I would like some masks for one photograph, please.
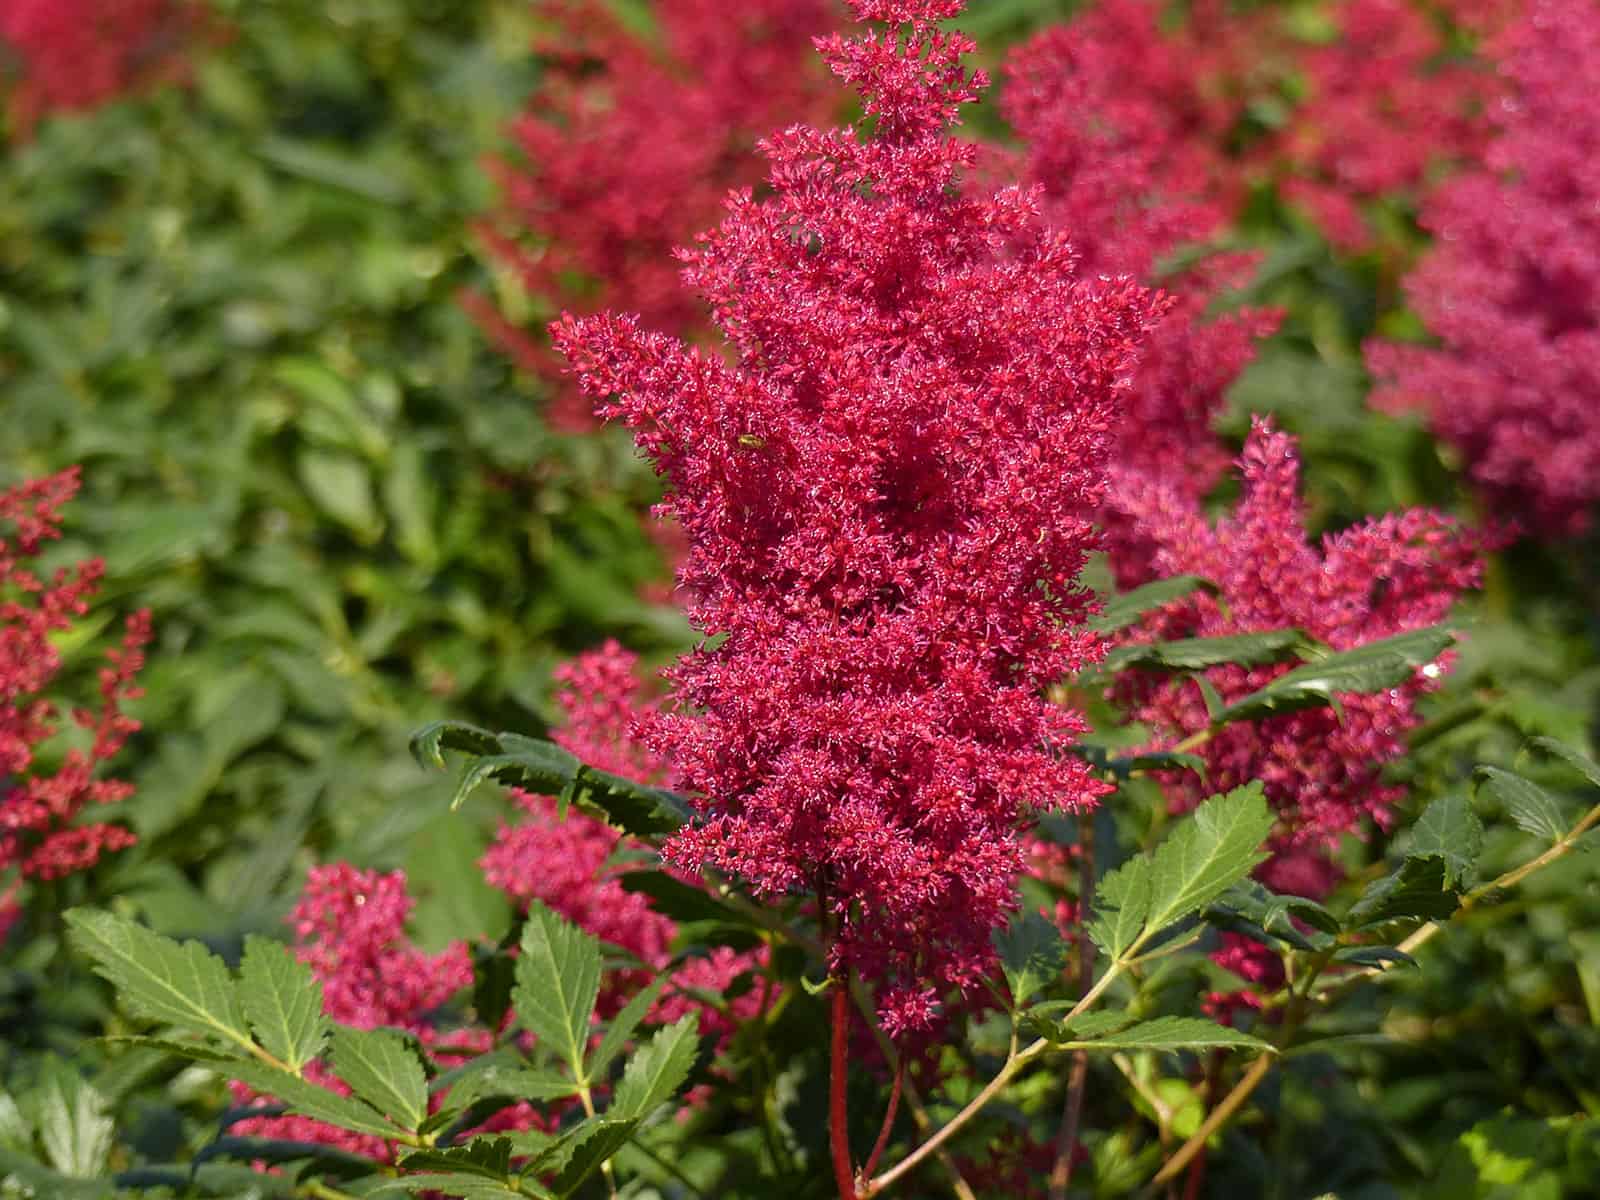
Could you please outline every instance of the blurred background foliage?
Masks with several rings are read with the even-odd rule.
[[[661,661],[690,636],[680,614],[659,602],[665,564],[641,521],[657,485],[617,431],[565,435],[542,421],[540,386],[493,348],[455,300],[462,287],[504,296],[514,285],[491,266],[469,230],[494,197],[482,165],[537,78],[528,0],[218,0],[220,33],[194,60],[192,82],[54,120],[0,150],[0,486],[82,462],[86,478],[55,559],[105,555],[109,578],[95,617],[107,631],[122,611],[151,606],[157,635],[136,713],[146,725],[119,761],[138,789],[121,814],[141,844],[36,896],[0,957],[0,1071],[49,1081],[47,1050],[102,1059],[97,1096],[119,1111],[116,1160],[170,1160],[203,1136],[214,1089],[146,1054],[106,1058],[81,1040],[108,1027],[104,993],[65,962],[55,917],[72,902],[101,902],[229,951],[250,930],[275,931],[310,862],[334,859],[410,869],[419,942],[436,947],[494,903],[473,865],[503,807],[481,790],[460,817],[442,811],[449,781],[419,773],[403,750],[410,730],[441,716],[538,733],[550,720],[549,667],[610,635]],[[1594,855],[1575,855],[1502,904],[1462,921],[1430,946],[1423,969],[1370,996],[1386,1036],[1295,1058],[1214,1157],[1210,1195],[1486,1197],[1594,1195],[1600,1155],[1585,1123],[1600,1116],[1600,899]],[[1224,429],[1242,437],[1250,413],[1269,412],[1300,438],[1316,525],[1333,529],[1365,515],[1423,503],[1471,512],[1456,466],[1415,420],[1371,413],[1359,346],[1372,333],[1416,336],[1396,281],[1423,242],[1409,211],[1389,213],[1379,247],[1359,256],[1338,251],[1264,189],[1239,237],[1264,257],[1238,302],[1281,306],[1285,322],[1234,388]],[[1461,656],[1405,766],[1415,809],[1469,780],[1477,762],[1514,763],[1531,735],[1592,747],[1600,689],[1600,542],[1519,544],[1495,560],[1486,592],[1467,606]],[[976,0],[963,24],[983,39],[987,60],[1076,7],[1060,0]],[[1086,1118],[1103,1196],[1117,1191],[1122,1088],[1107,1066]],[[1133,846],[1158,822],[1153,789],[1148,810],[1103,817],[1103,846]],[[1503,823],[1491,837],[1491,859],[1527,853]],[[92,1139],[98,1109],[88,1106],[66,1132]],[[1357,864],[1382,860],[1382,841],[1349,849]],[[1320,4],[1285,4],[1310,29]],[[1547,786],[1579,793],[1571,778],[1548,771]],[[804,1070],[789,1079],[797,1093],[820,1085]],[[818,1031],[797,1030],[796,1055]]]

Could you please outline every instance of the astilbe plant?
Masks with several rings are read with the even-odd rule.
[[[1479,584],[1481,539],[1450,518],[1423,508],[1376,518],[1310,543],[1305,532],[1306,511],[1299,494],[1299,464],[1292,438],[1257,420],[1239,462],[1244,492],[1234,513],[1212,524],[1182,489],[1141,476],[1119,480],[1120,501],[1148,542],[1135,555],[1139,572],[1125,572],[1125,584],[1191,573],[1212,581],[1219,591],[1185,598],[1160,609],[1126,636],[1137,641],[1298,629],[1338,651],[1439,623],[1460,593]],[[1391,826],[1404,790],[1384,780],[1383,769],[1404,754],[1406,734],[1420,723],[1417,703],[1449,667],[1447,657],[1421,666],[1408,681],[1377,694],[1346,696],[1339,709],[1317,708],[1228,725],[1208,735],[1210,717],[1203,693],[1195,681],[1130,671],[1117,685],[1131,717],[1148,725],[1157,748],[1192,742],[1206,772],[1174,774],[1164,783],[1174,811],[1187,811],[1202,798],[1259,778],[1278,821],[1260,877],[1279,891],[1321,899],[1341,877],[1331,853],[1345,835],[1360,833],[1369,821],[1382,830]],[[1205,676],[1225,704],[1250,694],[1291,668],[1280,663],[1253,667],[1229,664],[1208,669]]]
[[[473,983],[472,961],[466,943],[458,941],[431,956],[413,945],[404,927],[413,905],[403,872],[362,871],[342,862],[313,869],[289,917],[297,957],[307,964],[322,987],[324,1010],[330,1018],[360,1029],[385,1027],[405,1030],[435,1053],[487,1048],[483,1031],[442,1030],[434,1014]],[[329,1145],[386,1162],[393,1157],[394,1147],[380,1137],[346,1130],[302,1115],[247,1117],[235,1125],[240,1134]],[[343,1095],[351,1089],[317,1063],[308,1068],[308,1078]],[[234,1097],[242,1103],[265,1098],[243,1084],[233,1084]]]
[[[764,1005],[761,996],[750,990],[728,1001],[726,1012],[688,999],[694,990],[720,996],[740,976],[760,971],[766,956],[719,947],[679,963],[672,952],[678,924],[652,908],[647,898],[622,886],[623,867],[614,860],[624,835],[605,822],[581,811],[561,812],[556,799],[513,789],[511,794],[524,816],[503,825],[481,862],[486,880],[522,907],[536,900],[592,935],[631,954],[641,964],[638,970],[619,970],[609,975],[598,1000],[601,1015],[611,1015],[656,973],[668,973],[673,988],[651,1008],[651,1018],[666,1024],[693,1008],[701,1009],[700,1030],[727,1040],[738,1021],[755,1016]],[[557,669],[558,701],[567,717],[553,739],[589,765],[646,783],[672,782],[668,766],[640,742],[635,732],[655,708],[641,699],[637,656],[613,640]]]
[[[1013,906],[1021,853],[1017,832],[1029,808],[1082,809],[1102,791],[1081,763],[1052,751],[1082,729],[1078,717],[1043,702],[1039,690],[1092,658],[1097,642],[1079,624],[1091,600],[1075,580],[1089,550],[1119,403],[1138,342],[1161,304],[1129,278],[1080,279],[1067,238],[1036,225],[1036,197],[1018,189],[964,196],[954,185],[976,153],[949,129],[986,82],[960,66],[971,40],[934,26],[962,9],[954,0],[855,0],[855,16],[890,28],[820,43],[828,64],[861,94],[867,132],[794,126],[766,140],[771,196],[733,195],[723,224],[686,255],[686,280],[709,297],[735,363],[644,330],[636,317],[563,318],[554,337],[605,416],[624,419],[670,484],[664,509],[682,522],[690,547],[679,577],[691,596],[690,619],[710,637],[671,670],[675,706],[652,723],[646,739],[698,801],[702,817],[667,846],[671,863],[739,875],[760,897],[815,896],[834,971],[874,982],[883,1026],[894,1036],[931,1026],[946,990],[974,986],[994,961],[989,934]]]
[[[183,0],[7,0],[0,8],[0,55],[10,54],[16,78],[6,99],[11,121],[15,129],[26,134],[41,116],[54,111],[91,108],[158,80],[180,76],[186,68],[181,53],[199,23],[197,10]]]
[[[43,575],[30,566],[46,544],[61,537],[62,509],[80,489],[80,472],[75,468],[0,492],[0,930],[15,920],[17,898],[25,882],[54,880],[93,867],[102,855],[131,846],[135,836],[122,825],[89,819],[95,807],[129,797],[132,785],[98,773],[140,726],[121,706],[141,695],[135,681],[150,634],[149,613],[140,611],[128,620],[120,647],[107,651],[107,664],[99,673],[97,706],[72,707],[72,721],[87,734],[89,745],[69,748],[50,768],[39,761],[40,749],[61,733],[60,702],[48,693],[64,667],[57,640],[85,616],[103,575],[103,562],[93,559]]]
[[[652,6],[660,37],[650,41],[625,27],[601,0],[563,0],[540,7],[551,28],[537,47],[546,59],[539,88],[511,130],[519,155],[491,164],[501,191],[500,213],[480,229],[489,248],[550,311],[625,302],[652,328],[682,335],[702,324],[702,312],[680,283],[673,250],[716,218],[723,196],[733,186],[754,182],[751,151],[757,137],[779,122],[819,115],[824,92],[808,40],[829,25],[826,0],[759,0],[730,7],[710,0],[666,0]],[[483,297],[466,297],[469,307],[523,366],[561,385],[561,376],[547,347],[498,314]],[[551,415],[568,426],[587,427],[593,419],[581,398],[562,390]]]
[[[1541,0],[1501,35],[1494,47],[1507,90],[1489,112],[1495,135],[1480,165],[1443,185],[1424,210],[1423,222],[1436,242],[1406,283],[1407,294],[1437,343],[1429,346],[1374,343],[1367,358],[1381,382],[1372,400],[1380,409],[1421,411],[1436,435],[1462,456],[1467,473],[1497,514],[1517,516],[1531,533],[1560,537],[1589,528],[1600,491],[1600,123],[1593,99],[1600,82],[1600,10],[1582,0]]]
[[[669,981],[645,1016],[652,1024],[668,1024],[694,1011],[701,1031],[725,1047],[739,1024],[759,1015],[774,993],[749,989],[713,1005],[703,997],[724,996],[740,976],[761,973],[766,955],[719,946],[680,960],[673,952],[677,923],[652,909],[647,898],[622,887],[623,868],[613,860],[623,836],[616,829],[581,811],[558,812],[554,799],[511,790],[522,818],[504,823],[481,862],[485,880],[523,908],[535,900],[572,924],[637,960],[638,968],[608,971],[598,997],[598,1016],[611,1018],[659,972]],[[406,925],[415,903],[402,871],[384,873],[336,863],[313,869],[289,917],[296,954],[322,985],[326,1015],[358,1029],[395,1028],[416,1036],[444,1068],[488,1050],[494,1031],[460,1020],[449,1007],[474,984],[472,952],[461,939],[430,955],[413,944]],[[637,656],[612,641],[555,670],[567,719],[555,740],[594,766],[644,780],[657,780],[664,769],[632,736],[639,718],[650,710],[639,699]],[[384,1139],[344,1130],[312,1118],[292,1115],[246,1118],[237,1125],[239,1133],[330,1145],[382,1161],[392,1160],[396,1148]],[[498,1130],[540,1124],[544,1118],[525,1102],[497,1112],[491,1126]],[[309,1077],[343,1095],[351,1090],[318,1063],[309,1068]],[[254,1090],[235,1084],[235,1096],[243,1102],[258,1098]]]

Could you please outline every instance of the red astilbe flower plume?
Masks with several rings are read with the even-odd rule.
[[[1258,419],[1239,459],[1244,491],[1235,514],[1210,526],[1195,501],[1170,485],[1135,475],[1122,480],[1120,502],[1149,540],[1141,555],[1149,579],[1194,572],[1218,584],[1220,595],[1184,599],[1161,610],[1131,635],[1136,641],[1233,634],[1297,627],[1340,651],[1443,620],[1458,593],[1478,585],[1480,541],[1447,517],[1421,509],[1376,518],[1308,544],[1293,440]],[[1338,878],[1327,851],[1369,819],[1385,828],[1403,791],[1382,781],[1382,767],[1403,754],[1405,734],[1419,723],[1416,703],[1449,664],[1443,659],[1419,670],[1409,682],[1381,694],[1343,696],[1343,715],[1319,708],[1226,727],[1197,751],[1207,763],[1204,784],[1191,772],[1165,781],[1174,811],[1185,811],[1207,796],[1259,778],[1279,818],[1270,860],[1259,873],[1270,886],[1292,893],[1321,897]],[[1130,716],[1154,730],[1156,746],[1169,747],[1210,724],[1201,691],[1193,681],[1131,672],[1120,685]],[[1251,669],[1231,665],[1212,668],[1206,674],[1225,703],[1240,699],[1291,668],[1279,663]]]
[[[185,67],[180,53],[201,20],[196,9],[180,0],[6,0],[0,7],[0,57],[8,50],[15,56],[18,78],[7,97],[13,126],[25,135],[40,117],[53,111],[91,108],[150,84],[183,75]]]
[[[1424,210],[1423,222],[1437,241],[1407,282],[1408,296],[1439,344],[1430,347],[1377,344],[1369,347],[1368,362],[1381,381],[1372,402],[1384,410],[1419,409],[1438,436],[1462,454],[1469,476],[1497,511],[1513,514],[1537,534],[1560,537],[1589,529],[1600,493],[1600,113],[1593,100],[1600,87],[1600,9],[1585,0],[1541,0],[1494,45],[1508,91],[1489,113],[1496,134],[1481,166],[1445,184]]]
[[[12,909],[23,880],[50,880],[93,867],[102,855],[132,845],[135,835],[117,824],[85,822],[84,814],[95,806],[121,800],[133,793],[130,783],[96,776],[100,766],[114,756],[140,724],[122,711],[122,704],[141,695],[135,682],[151,632],[148,611],[130,617],[120,647],[107,652],[107,665],[99,671],[99,706],[73,708],[73,722],[93,737],[87,748],[70,748],[48,774],[36,768],[37,749],[60,733],[57,703],[44,694],[62,670],[62,658],[53,640],[87,612],[104,570],[97,558],[43,577],[27,566],[47,542],[60,538],[61,508],[79,491],[79,471],[75,468],[0,492],[0,884],[0,910]]]
[[[512,131],[521,159],[492,164],[502,194],[502,213],[481,231],[489,246],[549,308],[582,306],[590,310],[625,301],[651,327],[681,335],[703,324],[703,312],[680,283],[673,250],[715,219],[728,189],[755,181],[751,151],[758,136],[782,120],[821,116],[824,77],[810,52],[810,38],[829,25],[828,0],[750,0],[733,6],[713,0],[663,0],[652,8],[661,32],[658,46],[625,30],[603,0],[567,0],[540,6],[555,28],[539,48],[548,58],[538,90]],[[469,306],[508,352],[530,371],[559,379],[557,363],[547,348],[492,312],[486,299],[467,297]],[[569,390],[559,396],[552,414],[562,424],[584,429],[593,423],[589,405]]]
[[[1331,9],[1338,36],[1330,42],[1301,50],[1297,56],[1310,93],[1270,149],[1286,173],[1284,195],[1303,206],[1337,247],[1361,251],[1373,238],[1361,206],[1384,194],[1417,194],[1433,169],[1475,153],[1481,141],[1481,124],[1472,119],[1485,100],[1489,75],[1476,64],[1448,58],[1446,41],[1433,17],[1411,0],[1347,0]]]
[[[956,185],[977,151],[949,135],[961,105],[975,101],[986,81],[961,67],[971,40],[933,27],[962,4],[854,0],[855,15],[892,28],[818,43],[832,68],[860,92],[869,134],[793,126],[766,141],[772,195],[734,194],[722,226],[685,255],[687,282],[709,297],[735,363],[643,330],[635,317],[562,318],[554,338],[604,415],[625,420],[671,485],[663,508],[681,521],[690,547],[679,573],[694,624],[711,637],[671,670],[675,706],[650,724],[647,741],[700,803],[701,820],[670,843],[668,859],[693,872],[709,866],[744,877],[759,895],[819,894],[836,970],[854,969],[878,983],[884,1024],[895,1034],[930,1026],[944,990],[973,984],[991,965],[990,932],[1013,905],[1021,823],[1029,806],[1075,809],[1094,803],[1100,789],[1080,763],[1049,748],[1081,731],[1080,719],[1044,703],[1039,690],[1095,654],[1095,640],[1079,626],[1090,599],[1075,581],[1089,551],[1124,380],[1161,301],[1126,278],[1082,280],[1065,237],[1038,228],[1035,197],[1017,189],[966,195]]]
[[[1090,9],[1067,26],[1047,31],[1011,54],[1007,64],[1006,114],[1024,142],[1026,177],[1039,187],[1046,220],[1070,232],[1085,275],[1124,271],[1151,282],[1159,261],[1186,245],[1211,241],[1226,231],[1242,198],[1242,175],[1219,147],[1236,114],[1236,103],[1222,87],[1228,44],[1193,23],[1170,33],[1159,28],[1157,7],[1146,0],[1111,0]],[[1169,282],[1177,302],[1150,336],[1126,400],[1117,458],[1125,467],[1144,470],[1203,495],[1225,473],[1230,453],[1210,428],[1228,387],[1255,355],[1255,340],[1276,328],[1277,313],[1252,309],[1207,321],[1203,311],[1222,289],[1241,283],[1255,262],[1250,254],[1214,254]],[[1125,541],[1119,514],[1109,511],[1105,518],[1112,542]]]

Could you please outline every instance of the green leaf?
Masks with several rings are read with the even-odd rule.
[[[1548,737],[1534,737],[1532,743],[1552,755],[1561,759],[1584,776],[1596,787],[1600,787],[1600,763],[1564,743]]]
[[[425,1149],[406,1154],[398,1164],[407,1171],[428,1170],[446,1172],[458,1172],[495,1180],[505,1180],[511,1173],[512,1141],[504,1136],[478,1138],[464,1146],[456,1146],[444,1149]]]
[[[1335,951],[1332,961],[1336,963],[1367,967],[1382,967],[1397,963],[1414,967],[1417,963],[1412,956],[1395,947],[1379,945],[1357,945],[1341,947]]]
[[[688,1077],[698,1052],[698,1016],[691,1012],[675,1023],[660,1030],[629,1059],[607,1112],[608,1117],[643,1119],[675,1094]]]
[[[1111,633],[1131,625],[1146,613],[1162,607],[1199,589],[1215,591],[1215,585],[1199,576],[1188,574],[1151,582],[1107,600],[1099,616],[1089,622],[1090,628],[1100,633]]]
[[[1136,667],[1149,669],[1192,670],[1227,664],[1253,666],[1282,661],[1313,645],[1304,633],[1293,628],[1236,635],[1191,638],[1159,643],[1121,645],[1109,653],[1104,661],[1105,669],[1115,671]]]
[[[1407,859],[1399,870],[1370,884],[1352,907],[1346,919],[1346,924],[1356,929],[1365,929],[1400,920],[1441,920],[1451,916],[1458,905],[1458,894],[1448,883],[1449,875],[1443,857],[1413,857]]]
[[[660,870],[649,869],[625,872],[616,878],[624,890],[648,897],[655,911],[679,923],[707,921],[746,926],[755,924],[751,919],[730,906],[720,902],[703,888],[693,886]]]
[[[454,748],[479,759],[466,768],[455,790],[451,806],[456,809],[479,783],[491,780],[545,795],[563,797],[563,805],[574,802],[625,832],[644,838],[673,832],[688,820],[691,812],[685,800],[676,794],[587,766],[564,749],[549,742],[512,733],[493,734],[473,726],[455,722],[437,722],[418,731],[411,739],[412,754],[425,766],[444,767],[443,751]]]
[[[1433,662],[1454,640],[1444,627],[1432,627],[1373,642],[1350,651],[1336,653],[1285,673],[1259,690],[1225,707],[1214,719],[1215,723],[1252,719],[1336,703],[1338,695],[1379,692],[1410,680],[1415,671]]]
[[[476,755],[496,754],[500,751],[499,741],[495,734],[464,722],[454,721],[438,721],[425,726],[412,734],[409,743],[410,752],[421,766],[444,770],[446,763],[443,752],[450,749]]]
[[[604,1035],[590,1058],[587,1069],[591,1079],[601,1079],[609,1066],[656,1002],[667,981],[667,975],[658,975],[648,986],[632,997],[628,1003],[607,1025]]]
[[[1097,889],[1094,902],[1095,916],[1089,926],[1090,936],[1103,953],[1114,959],[1119,958],[1135,941],[1144,927],[1149,911],[1151,895],[1151,860],[1147,855],[1128,859],[1121,867],[1106,874]]]
[[[1483,840],[1483,827],[1464,794],[1453,792],[1441,796],[1428,805],[1413,826],[1409,854],[1421,857],[1437,857],[1444,863],[1446,882],[1454,886],[1460,886],[1473,876]]]
[[[417,1174],[385,1182],[361,1195],[370,1197],[398,1193],[431,1192],[462,1200],[525,1200],[549,1197],[553,1194],[531,1180],[519,1179],[516,1188],[466,1172],[451,1171]]]
[[[373,495],[371,479],[367,466],[354,456],[303,448],[298,457],[297,466],[300,479],[312,501],[327,515],[345,526],[363,545],[375,542],[382,533],[384,522]]]
[[[1175,828],[1155,852],[1151,860],[1148,926],[1153,933],[1206,906],[1268,857],[1259,849],[1275,823],[1259,782],[1253,782],[1228,793],[1208,799]]]
[[[1072,747],[1073,751],[1096,767],[1109,772],[1119,779],[1129,778],[1136,773],[1158,770],[1192,770],[1204,780],[1207,762],[1199,755],[1162,750],[1148,751],[1121,757],[1112,757],[1104,747],[1080,744]]]
[[[1077,1001],[1057,1001],[1036,1006],[1022,1017],[1024,1026],[1058,1046],[1070,1041],[1094,1039],[1113,1033],[1134,1023],[1137,1018],[1126,1012],[1098,1011],[1084,1013],[1069,1023],[1051,1019],[1051,1013],[1068,1010],[1076,1006]]]
[[[94,962],[96,972],[113,984],[120,1001],[135,1015],[218,1036],[247,1048],[253,1044],[240,1001],[224,962],[196,942],[177,943],[118,915],[77,908],[65,914],[73,946]]]
[[[465,1108],[487,1099],[526,1100],[532,1102],[543,1102],[567,1098],[577,1094],[578,1084],[553,1072],[496,1064],[487,1065],[481,1069],[473,1069],[470,1063],[456,1078],[450,1087],[449,1098],[452,1107]]]
[[[252,1061],[241,1061],[229,1066],[229,1075],[255,1090],[276,1099],[298,1114],[352,1131],[389,1139],[401,1137],[406,1132],[358,1099],[341,1095],[290,1073]]]
[[[1321,905],[1302,898],[1278,895],[1254,879],[1245,879],[1233,885],[1206,910],[1205,919],[1214,925],[1249,936],[1268,945],[1276,941],[1307,951],[1323,948],[1340,929],[1340,921]],[[1313,927],[1309,937],[1297,927],[1292,918],[1297,918]]]
[[[240,968],[241,999],[244,1011],[262,1047],[296,1072],[319,1055],[330,1025],[323,1011],[323,989],[308,966],[298,960],[283,944],[257,935],[247,936]]]
[[[75,1070],[57,1061],[49,1061],[37,1086],[26,1096],[28,1110],[48,1163],[57,1171],[70,1178],[87,1179],[100,1175],[108,1161],[115,1138],[115,1122],[102,1095]]]
[[[1270,1044],[1241,1031],[1200,1018],[1170,1016],[1137,1023],[1110,1034],[1063,1043],[1064,1048],[1078,1048],[1090,1050],[1155,1050],[1169,1052],[1218,1048],[1240,1048],[1275,1051]]]
[[[993,940],[1016,1008],[1025,1008],[1032,996],[1058,977],[1067,961],[1069,948],[1056,926],[1036,911],[1026,911],[1017,915],[1006,928],[994,931]]]
[[[587,1119],[562,1136],[545,1156],[546,1161],[564,1163],[552,1186],[558,1196],[566,1197],[576,1192],[590,1175],[613,1156],[631,1139],[639,1124],[637,1119],[617,1119],[607,1116]],[[536,1166],[543,1171],[544,1165],[536,1160]]]
[[[1551,793],[1519,775],[1491,766],[1479,766],[1476,773],[1478,780],[1503,807],[1515,824],[1524,831],[1553,843],[1564,837],[1568,830],[1568,823],[1562,812],[1560,803]]]
[[[410,1132],[415,1132],[427,1117],[427,1086],[424,1068],[406,1039],[388,1030],[362,1030],[340,1027],[333,1032],[330,1057],[332,1068],[359,1098]]]
[[[576,1078],[584,1079],[584,1056],[599,986],[601,957],[598,941],[536,901],[530,906],[517,964],[513,1006],[522,1023],[547,1048],[568,1064]]]

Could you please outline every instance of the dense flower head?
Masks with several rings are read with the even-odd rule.
[[[1600,9],[1585,0],[1539,0],[1495,42],[1507,92],[1489,111],[1495,134],[1480,166],[1447,182],[1424,209],[1423,223],[1437,240],[1406,283],[1410,301],[1438,342],[1433,346],[1373,345],[1367,356],[1380,381],[1373,403],[1388,409],[1420,409],[1437,435],[1461,454],[1470,477],[1498,512],[1517,515],[1532,531],[1557,537],[1588,529],[1600,494],[1600,112],[1594,104],[1600,85]]]
[[[1221,146],[1234,106],[1206,81],[1205,58],[1191,28],[1168,32],[1159,27],[1157,6],[1149,0],[1107,0],[1085,10],[1069,24],[1052,27],[1013,51],[1007,60],[1003,112],[1024,143],[1027,177],[1038,186],[1047,218],[1069,232],[1085,273],[1126,272],[1148,278],[1159,259],[1183,244],[1211,239],[1231,221],[1238,202],[1239,177]]]
[[[1147,0],[1110,0],[1088,9],[1068,25],[1048,30],[1012,53],[1008,60],[1004,110],[1023,142],[1026,179],[1037,186],[1046,220],[1069,233],[1085,276],[1122,271],[1151,282],[1162,261],[1184,246],[1212,242],[1228,230],[1242,199],[1242,174],[1223,149],[1224,132],[1235,117],[1236,101],[1220,86],[1223,65],[1207,47],[1215,30],[1192,23],[1172,32],[1159,27],[1157,6]],[[1211,254],[1166,283],[1176,302],[1148,339],[1124,404],[1117,458],[1122,465],[1168,476],[1203,495],[1225,472],[1230,454],[1210,428],[1229,386],[1254,356],[1256,340],[1276,328],[1277,313],[1252,309],[1208,320],[1205,310],[1221,290],[1241,282],[1254,265],[1249,254]],[[1115,512],[1105,521],[1114,540],[1122,533]]]
[[[150,615],[143,611],[130,618],[120,645],[108,652],[98,680],[98,705],[73,707],[71,720],[88,735],[88,745],[69,748],[46,770],[38,762],[40,747],[60,734],[59,704],[45,694],[63,670],[62,656],[55,639],[85,615],[104,571],[97,558],[43,576],[28,566],[48,542],[60,538],[62,508],[79,490],[77,468],[0,491],[0,881],[9,881],[0,909],[9,908],[18,879],[51,880],[92,867],[102,855],[132,845],[134,834],[117,824],[88,822],[82,815],[95,806],[127,798],[132,785],[97,775],[101,765],[116,755],[139,724],[122,710],[122,704],[141,695],[134,679],[143,664],[143,648],[150,638]]]
[[[1021,852],[1016,832],[1030,807],[1083,807],[1099,794],[1083,765],[1051,749],[1080,731],[1079,719],[1041,701],[1040,688],[1082,664],[1097,648],[1079,622],[1090,600],[1075,580],[1090,548],[1118,411],[1138,343],[1162,302],[1126,277],[1083,279],[1065,236],[1042,229],[1029,191],[965,192],[956,186],[976,152],[948,129],[984,84],[960,64],[970,40],[934,27],[957,3],[854,3],[859,18],[898,23],[855,37],[819,41],[825,60],[861,94],[868,133],[794,125],[766,140],[771,195],[733,194],[723,224],[686,255],[686,279],[710,300],[734,363],[645,330],[634,317],[563,318],[555,339],[604,415],[625,420],[670,483],[664,508],[681,522],[690,545],[679,575],[704,642],[671,670],[675,707],[651,723],[649,742],[701,804],[701,819],[671,843],[668,857],[686,869],[714,868],[743,876],[760,895],[819,894],[836,970],[854,969],[882,985],[880,1008],[891,1032],[928,1025],[945,988],[972,984],[991,963],[990,932],[1012,905]]]
[[[361,1028],[394,1027],[409,1030],[427,1043],[436,1040],[436,1027],[429,1016],[472,982],[471,959],[465,943],[455,942],[438,954],[430,955],[413,946],[404,926],[414,903],[407,891],[404,872],[363,871],[343,862],[312,868],[303,891],[290,916],[298,957],[309,965],[324,987],[324,1008],[333,1019]]]
[[[1480,541],[1437,512],[1418,509],[1376,518],[1308,544],[1293,440],[1258,420],[1240,457],[1243,493],[1236,512],[1211,526],[1194,500],[1164,482],[1137,475],[1119,480],[1119,502],[1148,540],[1137,558],[1144,576],[1124,574],[1127,585],[1190,572],[1214,582],[1218,595],[1198,594],[1162,608],[1132,633],[1134,641],[1298,628],[1340,651],[1441,621],[1460,592],[1478,585]],[[1418,724],[1417,702],[1449,664],[1443,660],[1422,667],[1409,682],[1380,694],[1342,697],[1342,711],[1313,709],[1227,726],[1197,750],[1207,765],[1204,780],[1189,772],[1166,781],[1173,808],[1186,811],[1205,796],[1260,778],[1278,817],[1272,859],[1260,872],[1271,887],[1319,897],[1338,879],[1328,853],[1343,835],[1359,831],[1368,819],[1385,828],[1403,791],[1382,779],[1382,767],[1403,753],[1406,733]],[[1210,724],[1201,690],[1192,680],[1134,673],[1121,687],[1132,717],[1151,728],[1157,746],[1171,746]],[[1251,668],[1231,665],[1212,668],[1206,674],[1225,703],[1239,699],[1291,668],[1280,664]]]
[[[673,250],[714,219],[727,189],[753,181],[751,150],[758,135],[780,120],[816,113],[823,79],[810,53],[810,38],[828,25],[826,0],[752,0],[733,6],[710,0],[665,0],[651,6],[661,33],[657,45],[626,29],[603,0],[565,0],[540,7],[551,33],[538,45],[546,60],[538,91],[511,131],[521,157],[493,164],[503,197],[500,218],[482,231],[492,251],[553,307],[598,307],[624,300],[652,327],[682,335],[702,322],[702,312],[680,285]],[[559,379],[548,350],[476,300],[469,305],[524,367]],[[579,399],[567,394],[552,411],[565,424],[588,425],[592,420]]]
[[[1324,44],[1305,47],[1297,57],[1309,93],[1272,147],[1286,173],[1285,194],[1306,208],[1333,243],[1347,249],[1362,249],[1373,236],[1361,208],[1364,203],[1385,194],[1417,194],[1433,169],[1474,153],[1480,140],[1480,124],[1473,118],[1483,102],[1488,75],[1475,64],[1452,56],[1437,20],[1413,0],[1346,0],[1330,9],[1336,35]]]
[[[144,85],[183,71],[179,52],[198,18],[190,4],[165,0],[8,0],[0,6],[0,56],[8,50],[15,56],[18,76],[8,98],[13,125],[25,133],[40,116],[53,111],[91,108]]]

